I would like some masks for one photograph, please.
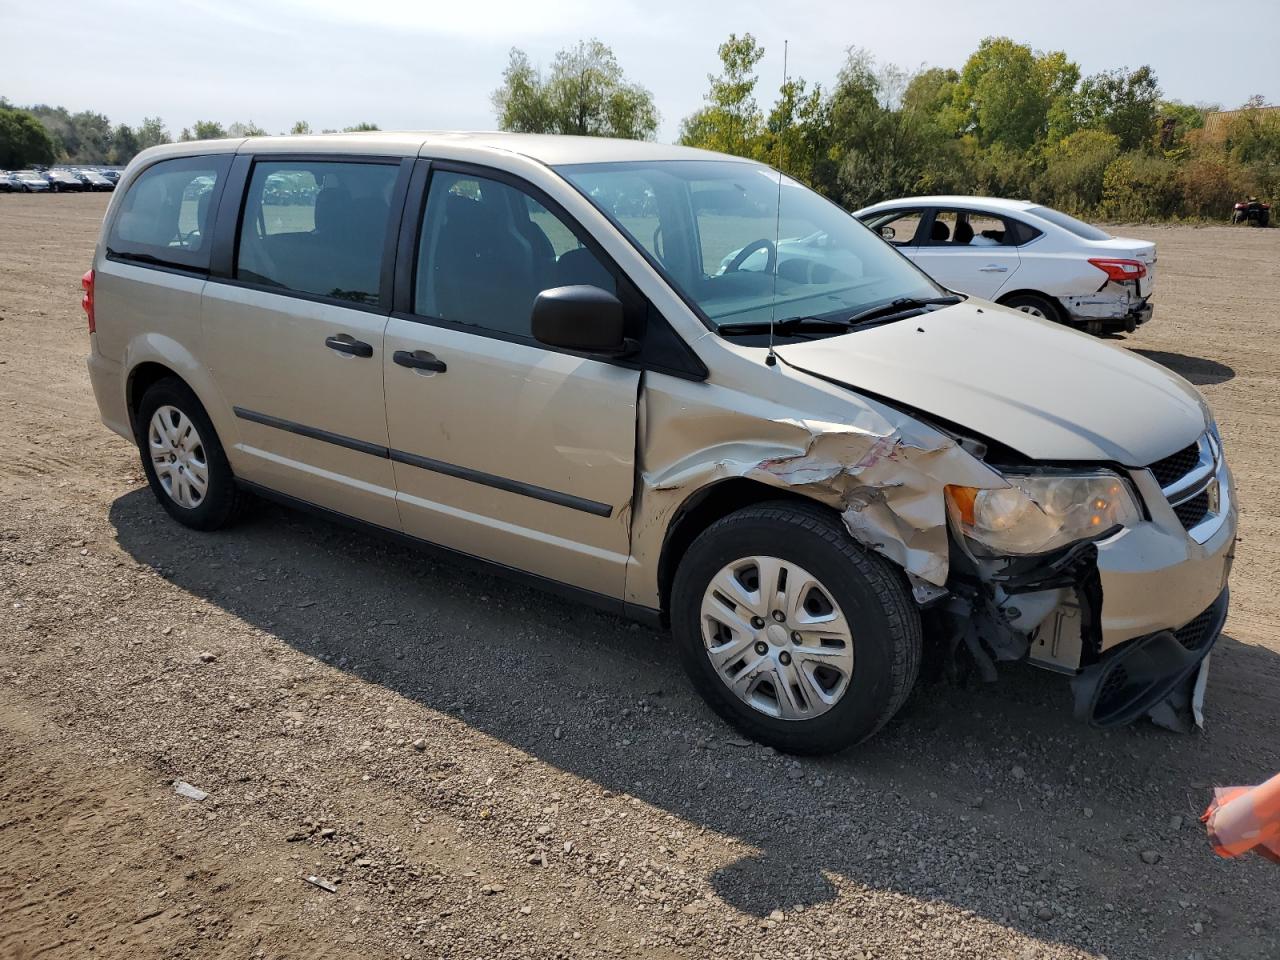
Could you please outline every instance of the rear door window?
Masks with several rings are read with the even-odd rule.
[[[984,212],[971,210],[937,210],[926,245],[945,248],[1007,246],[1015,246],[1019,241],[1004,218]]]
[[[114,219],[107,244],[109,256],[160,265],[208,271],[211,234],[216,206],[231,159],[229,155],[178,158],[159,162],[147,168],[131,184]]]
[[[276,289],[352,303],[378,305],[382,265],[386,247],[392,195],[399,168],[397,164],[348,161],[259,161],[254,165],[244,203],[234,275],[239,280]]]

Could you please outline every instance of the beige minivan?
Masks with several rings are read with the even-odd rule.
[[[477,133],[380,133],[183,143],[145,150],[120,178],[84,288],[91,338],[89,369],[104,423],[136,444],[157,500],[178,522],[201,531],[226,526],[253,493],[393,533],[622,614],[669,626],[687,673],[714,708],[748,735],[789,752],[827,752],[869,737],[904,704],[926,651],[944,667],[995,679],[997,662],[1026,660],[1071,678],[1078,715],[1099,726],[1126,723],[1198,689],[1225,617],[1236,520],[1232,484],[1213,417],[1193,386],[1145,359],[1044,321],[942,288],[845,211],[760,163],[679,147],[601,139]]]

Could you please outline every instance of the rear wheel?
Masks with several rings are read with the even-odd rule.
[[[153,493],[164,509],[179,522],[194,529],[213,530],[231,524],[242,510],[248,496],[238,486],[224,451],[206,411],[186,384],[175,378],[166,378],[152,385],[142,397],[136,422],[137,440],[145,473]]]
[[[1004,305],[1030,315],[1055,322],[1063,322],[1060,310],[1050,299],[1041,295],[1029,293],[1012,295],[1000,302]]]
[[[781,502],[746,508],[715,523],[695,540],[680,563],[672,596],[672,628],[682,662],[697,689],[721,716],[751,738],[787,752],[806,754],[832,753],[872,736],[901,708],[918,674],[922,642],[920,618],[900,570],[856,544],[833,514],[815,506]]]

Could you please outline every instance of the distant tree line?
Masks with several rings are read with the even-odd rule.
[[[90,111],[71,113],[65,108],[42,104],[19,108],[0,96],[0,169],[15,169],[37,164],[67,163],[93,165],[124,165],[144,149],[168,142],[268,135],[267,131],[251,121],[223,124],[217,121],[199,120],[181,130],[177,138],[173,137],[161,118],[149,117],[136,127],[122,123],[113,125],[106,115]],[[300,135],[314,132],[306,121],[297,121],[288,133]],[[379,130],[377,124],[362,123],[344,128],[341,132]],[[335,133],[341,131],[326,128],[322,133]]]
[[[1040,52],[1003,37],[985,38],[960,69],[933,67],[909,72],[853,47],[830,87],[787,77],[767,114],[756,99],[757,69],[765,50],[750,34],[731,36],[718,48],[722,72],[710,76],[704,106],[681,122],[680,143],[766,161],[850,208],[893,197],[934,193],[982,194],[1033,199],[1085,216],[1119,219],[1226,216],[1233,200],[1248,194],[1280,195],[1280,110],[1265,108],[1262,96],[1253,97],[1212,131],[1204,130],[1206,117],[1219,111],[1218,105],[1191,105],[1164,98],[1151,67],[1112,69],[1085,77],[1063,51]],[[500,128],[507,130],[653,138],[659,116],[649,91],[627,79],[608,47],[594,40],[558,53],[546,77],[516,48],[493,100]]]

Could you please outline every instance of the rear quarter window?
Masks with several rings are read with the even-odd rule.
[[[231,159],[230,155],[177,158],[161,161],[147,168],[130,185],[112,224],[107,243],[108,256],[143,263],[206,271],[209,266],[212,228],[218,200]]]

